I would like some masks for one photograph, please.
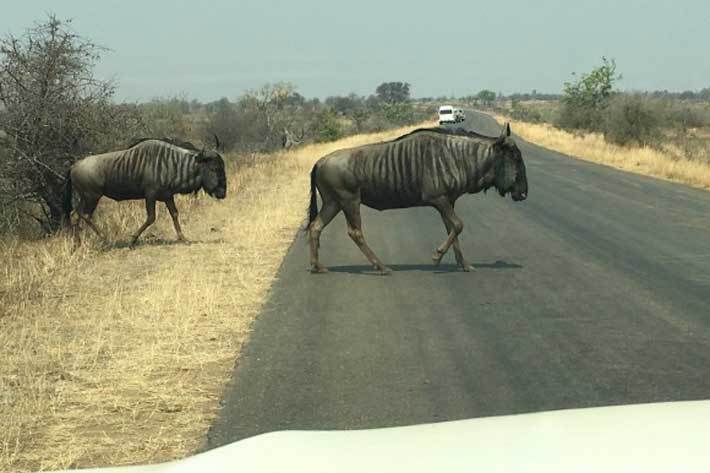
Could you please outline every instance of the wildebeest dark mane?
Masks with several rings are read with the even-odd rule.
[[[456,128],[426,127],[413,130],[413,131],[391,140],[393,142],[399,141],[416,134],[426,132],[431,132],[445,135],[462,136],[492,140],[498,139],[497,138],[484,135],[460,127]]]
[[[150,140],[156,140],[160,141],[192,151],[200,151],[195,145],[190,142],[177,139],[173,138],[158,138],[147,137],[138,139],[125,148],[129,149],[143,142]]]

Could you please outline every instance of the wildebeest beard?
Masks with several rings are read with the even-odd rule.
[[[527,183],[525,167],[521,159],[519,163],[503,162],[496,167],[496,175],[493,184],[501,197],[505,197],[507,194],[511,194],[511,197],[515,202],[527,199]]]
[[[219,199],[224,199],[226,196],[226,183],[223,177],[219,180],[221,181],[217,186],[210,188],[204,188],[205,192],[212,197]]]
[[[211,162],[202,163],[202,188],[206,193],[212,197],[219,199],[225,198],[227,189],[226,176],[224,168],[224,163],[221,157],[212,158]]]

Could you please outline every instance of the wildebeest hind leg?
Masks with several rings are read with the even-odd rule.
[[[155,219],[155,204],[156,202],[154,198],[146,198],[145,202],[147,217],[145,222],[138,230],[133,236],[130,244],[130,248],[133,249],[138,239],[145,229],[154,223]]]
[[[325,198],[322,209],[310,225],[308,230],[309,235],[311,271],[315,273],[324,273],[328,270],[319,263],[319,258],[320,236],[322,231],[338,213],[341,210],[339,204],[333,200],[328,200]]]
[[[84,197],[81,198],[77,211],[78,219],[74,234],[75,236],[75,245],[80,242],[78,234],[79,225],[79,221],[84,221],[96,234],[105,243],[107,243],[107,239],[92,221],[93,214],[95,211],[100,197]]]
[[[342,206],[346,217],[348,228],[348,234],[375,268],[381,274],[391,274],[391,269],[385,266],[377,257],[367,244],[362,231],[362,225],[360,211],[360,204],[359,201]]]
[[[106,237],[101,232],[92,221],[91,216],[85,216],[81,214],[79,214],[80,218],[88,224],[89,226],[97,235],[101,239],[106,243],[107,241]]]

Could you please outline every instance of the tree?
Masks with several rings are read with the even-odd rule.
[[[317,142],[327,142],[337,140],[343,136],[343,130],[334,111],[331,109],[324,109],[319,113],[313,125],[314,127],[313,133]]]
[[[481,102],[484,106],[488,107],[492,106],[496,98],[496,93],[488,89],[484,89],[477,93],[477,97]]]
[[[602,65],[595,68],[588,74],[582,74],[580,78],[573,82],[565,82],[561,101],[560,120],[559,124],[562,128],[598,131],[603,121],[603,112],[606,107],[613,92],[614,83],[622,77],[616,73],[616,65],[614,60],[602,57]]]
[[[239,112],[233,103],[231,103],[227,98],[223,98],[211,104],[212,112],[209,117],[206,126],[206,133],[205,140],[212,138],[214,134],[219,137],[222,146],[227,150],[234,149],[243,135],[244,129],[241,125]]]
[[[248,112],[255,111],[258,122],[257,126],[263,127],[263,142],[259,149],[266,150],[274,149],[280,146],[283,129],[291,127],[290,110],[299,103],[301,96],[296,93],[294,84],[284,82],[279,82],[274,84],[266,84],[256,91],[250,91],[241,98],[240,103],[241,108]]]
[[[363,99],[354,94],[351,94],[347,96],[337,96],[327,97],[324,102],[326,106],[330,107],[337,113],[343,115],[352,115],[357,110],[363,106]]]
[[[150,101],[139,106],[146,129],[147,136],[156,137],[173,137],[182,139],[186,139],[191,131],[187,117],[190,112],[190,104],[186,99],[178,97],[170,98],[155,98]]]
[[[0,198],[3,205],[22,202],[32,209],[29,213],[48,233],[61,227],[62,215],[61,199],[66,172],[71,162],[84,154],[120,140],[121,130],[130,133],[128,128],[141,126],[133,108],[115,106],[111,101],[114,91],[113,83],[94,78],[93,70],[104,49],[72,32],[69,28],[71,21],[61,21],[51,14],[46,21],[31,28],[21,37],[9,35],[0,40],[0,102],[4,111],[0,117],[0,126],[11,138],[8,152],[0,164],[0,175],[6,184],[0,189]]]
[[[379,100],[383,101],[384,103],[391,104],[406,102],[410,100],[410,84],[405,82],[384,82],[377,87],[375,92]]]

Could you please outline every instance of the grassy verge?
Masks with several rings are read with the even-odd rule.
[[[672,144],[660,149],[645,147],[630,147],[614,145],[606,142],[600,133],[574,134],[558,129],[548,124],[537,124],[514,121],[512,127],[513,131],[527,141],[578,158],[628,171],[673,181],[704,189],[710,189],[710,149],[706,148],[691,156],[679,149],[671,149]],[[495,119],[500,123],[511,119],[496,114]]]
[[[102,201],[96,215],[97,224],[117,241],[111,249],[103,251],[87,232],[81,250],[71,253],[71,242],[62,236],[39,242],[0,241],[0,412],[0,472],[159,462],[188,455],[199,447],[218,408],[218,402],[255,317],[264,302],[280,264],[305,215],[309,190],[308,171],[318,158],[336,149],[394,138],[412,127],[382,133],[354,136],[333,143],[305,146],[293,151],[262,156],[231,157],[228,198],[220,202],[206,198],[182,197],[178,203],[184,230],[193,245],[173,245],[174,233],[168,213],[161,207],[156,225],[147,231],[144,243],[134,252],[124,246],[145,215],[142,203]]]

